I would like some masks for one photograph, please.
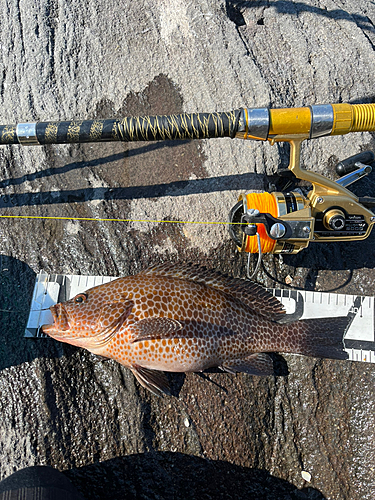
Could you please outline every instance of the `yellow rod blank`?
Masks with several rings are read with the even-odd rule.
[[[332,104],[334,115],[334,121],[331,135],[342,135],[351,132],[371,131],[375,131],[375,104],[356,104],[352,105],[348,104]]]
[[[333,124],[331,133],[327,135],[343,135],[352,132],[375,131],[375,104],[353,104],[343,103],[341,104],[332,104],[333,114]],[[309,135],[312,123],[311,110],[309,107],[295,108],[270,109],[270,118],[269,137],[280,136]]]
[[[290,135],[309,134],[311,126],[311,110],[307,107],[303,107],[299,108],[270,109],[270,121],[269,136],[280,135]]]

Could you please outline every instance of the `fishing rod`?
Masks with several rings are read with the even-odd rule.
[[[309,182],[312,188],[305,192],[301,189],[290,192],[284,190],[272,192],[241,194],[238,203],[230,210],[228,223],[230,235],[240,251],[259,254],[258,264],[263,253],[297,253],[308,246],[310,242],[330,242],[363,240],[368,237],[375,221],[375,217],[370,208],[375,207],[375,198],[364,197],[360,198],[347,189],[349,185],[372,171],[370,164],[374,159],[374,154],[368,151],[342,161],[335,170],[341,177],[335,182],[319,174],[301,167],[301,145],[303,141],[333,135],[342,135],[353,132],[375,131],[375,104],[328,104],[294,108],[275,109],[263,108],[242,108],[228,112],[202,113],[186,113],[167,115],[128,117],[121,119],[20,123],[16,125],[0,125],[0,145],[19,144],[27,146],[36,145],[120,141],[128,142],[141,141],[207,139],[225,137],[269,141],[272,145],[278,142],[288,142],[290,146],[289,174],[291,178]]]

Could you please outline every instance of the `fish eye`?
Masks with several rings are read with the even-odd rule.
[[[74,302],[76,303],[80,303],[84,302],[87,298],[87,294],[85,293],[81,293],[79,294],[74,298]]]

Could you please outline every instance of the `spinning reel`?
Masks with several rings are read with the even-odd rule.
[[[373,168],[369,165],[374,159],[374,155],[370,150],[349,158],[338,164],[337,173],[347,173],[335,182],[316,173],[302,169],[299,164],[299,141],[291,140],[291,159],[288,172],[292,176],[285,176],[288,180],[292,177],[310,182],[313,188],[303,193],[303,188],[296,191],[282,192],[241,194],[238,202],[231,210],[229,216],[229,231],[240,252],[287,254],[296,254],[308,246],[310,242],[330,242],[363,240],[368,237],[375,221],[375,215],[368,209],[375,206],[375,198],[358,198],[346,188],[351,184],[370,173]]]

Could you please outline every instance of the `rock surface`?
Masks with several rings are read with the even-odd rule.
[[[88,499],[156,498],[373,499],[375,495],[375,455],[374,368],[366,364],[286,356],[290,376],[260,379],[246,375],[212,374],[169,375],[176,396],[160,400],[143,391],[128,370],[110,361],[100,361],[87,352],[48,340],[33,341],[23,339],[35,275],[40,269],[55,273],[125,275],[166,260],[196,261],[244,277],[244,258],[236,253],[224,227],[197,225],[2,219],[0,223],[0,279],[1,309],[2,325],[0,339],[0,478],[29,465],[49,464],[65,472]],[[177,0],[79,0],[1,0],[0,7],[0,121],[4,123],[164,113],[227,110],[243,106],[296,106],[332,102],[374,102],[372,69],[375,65],[375,4],[364,0],[251,1]],[[0,151],[0,214],[168,220],[225,221],[240,191],[266,189],[267,177],[288,161],[287,146],[222,139],[196,142],[80,145],[25,148],[3,146]],[[364,243],[314,245],[293,258],[266,257],[258,282],[279,287],[290,274],[294,286],[315,290],[374,295],[375,266],[374,235]],[[368,148],[374,149],[374,136],[368,133],[312,140],[303,147],[304,165],[335,179],[334,162]],[[356,194],[375,195],[374,175],[355,185]],[[302,471],[312,474],[310,484],[303,479]]]

